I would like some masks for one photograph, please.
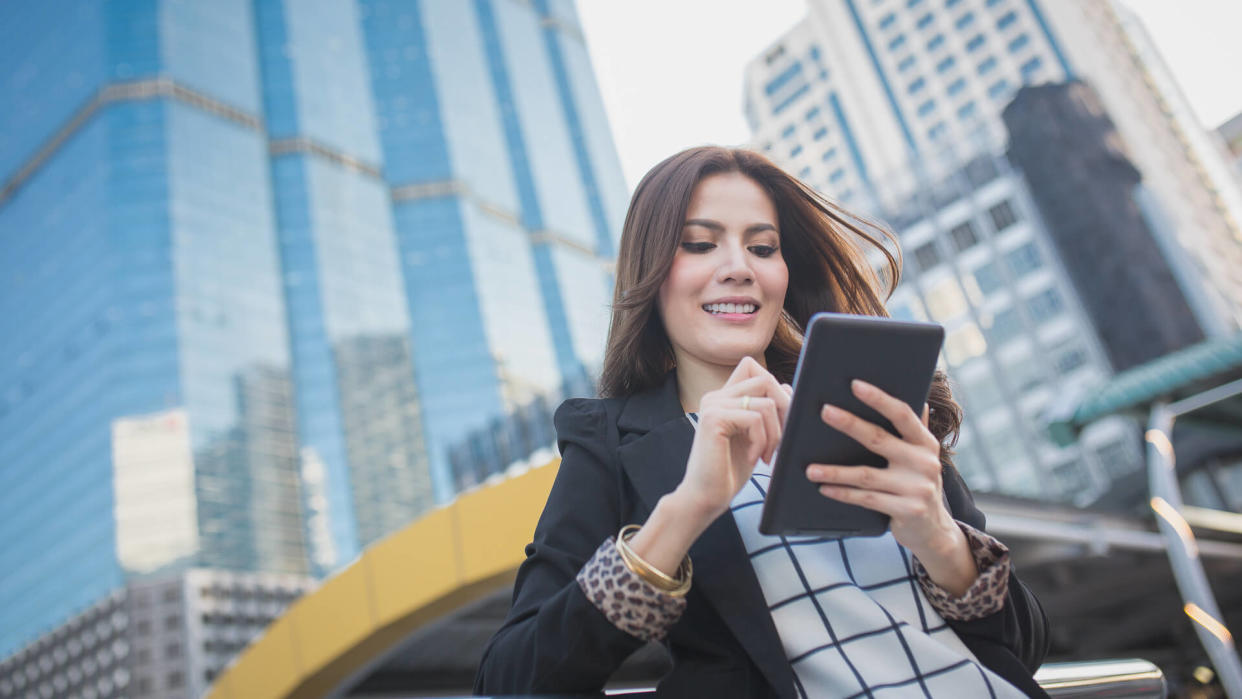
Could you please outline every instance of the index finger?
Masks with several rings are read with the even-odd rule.
[[[752,357],[747,355],[739,362],[724,385],[728,386],[753,377],[760,376],[767,373],[765,369]]]

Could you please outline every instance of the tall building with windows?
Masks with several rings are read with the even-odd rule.
[[[1142,179],[1137,197],[1144,199],[1162,245],[1186,250],[1193,273],[1183,276],[1184,294],[1205,301],[1194,306],[1197,320],[1212,337],[1242,328],[1242,193],[1215,144],[1195,118],[1139,21],[1119,1],[1065,2],[1046,0],[808,0],[808,16],[747,66],[745,102],[755,144],[818,187],[847,204],[874,213],[901,207],[907,193],[952,171],[976,153],[1002,151],[1007,137],[1000,114],[1021,86],[1079,78],[1096,89]]]
[[[572,0],[228,0],[206,3],[160,0],[114,4],[57,0],[0,9],[0,265],[0,535],[0,656],[136,578],[194,567],[292,574],[323,574],[354,558],[364,546],[455,493],[448,447],[502,415],[599,368],[606,331],[612,257],[626,200],[624,185]]]
[[[809,0],[807,17],[747,65],[744,105],[755,145],[810,184],[847,207],[880,218],[898,232],[906,261],[905,280],[890,302],[895,316],[936,320],[946,325],[945,361],[967,413],[957,461],[976,487],[1087,502],[1139,463],[1132,429],[1118,420],[1097,425],[1077,445],[1059,449],[1040,434],[1036,418],[1077,387],[1103,379],[1118,368],[1109,335],[1102,337],[1076,274],[1090,262],[1064,260],[1024,176],[1004,156],[1010,135],[1001,114],[1022,86],[1079,79],[1093,85],[1104,81],[1095,108],[1108,112],[1139,178],[1114,182],[1162,254],[1173,257],[1171,288],[1191,316],[1191,330],[1177,338],[1228,333],[1242,322],[1242,212],[1236,188],[1221,172],[1218,152],[1210,146],[1136,20],[1116,2],[1073,3],[1038,0]]]

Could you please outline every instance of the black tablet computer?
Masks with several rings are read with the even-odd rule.
[[[888,529],[888,515],[831,499],[819,493],[817,484],[806,478],[805,469],[812,463],[885,467],[887,461],[844,434],[828,426],[821,418],[822,406],[828,402],[898,434],[889,421],[854,396],[849,385],[853,379],[861,379],[906,402],[920,416],[926,400],[945,332],[940,325],[866,316],[820,313],[811,318],[794,379],[794,389],[780,446],[774,459],[772,476],[761,517],[760,532],[769,535],[876,536]]]

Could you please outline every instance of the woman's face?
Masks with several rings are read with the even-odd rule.
[[[781,253],[777,213],[771,199],[758,184],[741,173],[720,173],[703,178],[694,189],[690,200],[680,246],[658,296],[658,309],[680,367],[692,362],[733,367],[746,355],[764,363],[764,352],[773,336],[782,311],[789,273]]]

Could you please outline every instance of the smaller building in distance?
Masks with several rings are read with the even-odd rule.
[[[294,601],[315,587],[315,581],[306,576],[226,572],[217,570],[190,569],[175,575],[135,580],[0,661],[0,698],[35,697],[80,697],[84,699],[131,697],[190,698],[202,696],[218,673]]]

